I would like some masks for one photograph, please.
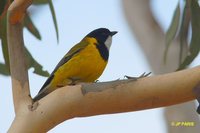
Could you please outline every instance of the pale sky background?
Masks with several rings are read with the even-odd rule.
[[[25,38],[25,43],[28,48],[37,61],[42,64],[45,70],[52,71],[58,62],[63,56],[73,45],[77,43],[87,34],[91,31],[97,28],[104,27],[108,28],[112,31],[118,31],[118,35],[114,36],[110,54],[108,66],[99,80],[104,81],[114,80],[119,78],[123,78],[124,75],[137,76],[145,72],[150,72],[150,70],[143,54],[129,28],[123,13],[122,4],[121,0],[100,0],[102,1],[86,0],[83,1],[79,0],[68,1],[58,0],[53,0],[56,13],[58,24],[60,37],[59,44],[57,44],[56,36],[50,12],[48,6],[38,7],[31,7],[30,10],[35,10],[40,9],[38,13],[37,11],[32,17],[42,36],[42,42],[33,37],[25,28],[24,32]],[[149,132],[158,133],[166,133],[166,128],[163,121],[162,108],[154,109],[134,112],[108,115],[104,115],[82,118],[77,118],[69,120],[59,125],[50,131],[48,133],[59,133],[68,132],[77,133],[81,132],[86,133],[100,133],[104,132],[117,133]],[[11,82],[10,77],[5,77],[0,75],[1,92],[0,95],[0,132],[3,133],[7,131],[14,117],[14,112],[12,99]],[[163,1],[157,0],[153,0],[152,7],[155,15],[161,24],[164,30],[166,31],[170,23],[172,15],[178,0],[167,0]],[[42,77],[32,73],[33,69],[29,69],[30,87],[32,96],[35,96],[47,78]],[[3,62],[2,54],[0,54],[0,62]]]

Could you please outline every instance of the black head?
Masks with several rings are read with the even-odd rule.
[[[105,28],[100,28],[98,29],[97,29],[89,33],[86,37],[92,37],[96,39],[98,39],[96,40],[100,43],[104,43],[110,35],[111,37],[117,33],[116,31],[111,32],[111,31]]]

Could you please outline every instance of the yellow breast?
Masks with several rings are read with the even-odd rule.
[[[76,83],[79,82],[92,82],[96,80],[96,79],[100,77],[107,64],[107,61],[103,60],[97,48],[96,47],[96,40],[92,38],[87,38],[90,43],[89,45],[88,45],[82,50],[77,54],[74,56],[66,63],[57,70],[54,75],[54,78],[51,83],[52,83],[53,86],[62,86],[73,83],[72,82],[72,79],[77,80]]]

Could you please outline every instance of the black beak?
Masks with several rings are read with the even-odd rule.
[[[112,36],[116,34],[117,33],[119,32],[116,31],[112,31],[110,35]]]

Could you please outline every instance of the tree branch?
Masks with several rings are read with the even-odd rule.
[[[8,41],[10,61],[13,90],[14,102],[16,116],[8,132],[13,133],[46,132],[60,123],[66,120],[76,117],[83,117],[104,114],[116,113],[141,110],[171,105],[192,100],[195,98],[192,89],[199,83],[200,75],[200,67],[195,68],[163,75],[143,78],[136,81],[130,80],[123,80],[104,83],[88,84],[73,86],[67,86],[56,90],[39,101],[32,104],[32,100],[30,96],[28,81],[28,77],[24,53],[22,30],[22,26],[21,25],[26,8],[31,4],[32,0],[15,0],[9,8],[8,13]]]
[[[25,105],[27,105],[31,103],[30,92],[29,87],[28,76],[24,53],[24,46],[22,30],[22,23],[23,17],[26,11],[26,8],[31,4],[31,0],[15,0],[10,6],[8,10],[7,23],[8,21],[7,29],[7,33],[8,45],[10,64],[10,68],[12,80],[13,99],[14,101],[15,113],[17,113],[20,108],[20,106]]]
[[[123,0],[123,6],[125,15],[128,21],[128,23],[135,36],[139,43],[146,56],[147,61],[148,61],[150,66],[152,69],[153,73],[157,74],[166,73],[173,71],[177,69],[179,65],[180,53],[179,39],[173,41],[171,45],[170,46],[167,56],[167,61],[165,65],[164,60],[164,51],[166,47],[165,42],[165,35],[163,31],[155,19],[152,13],[151,6],[151,4],[152,0]],[[196,108],[194,100],[193,102],[189,102],[182,104],[165,108],[164,113],[165,111],[166,124],[165,124],[169,133],[175,133],[179,132],[184,133],[192,132],[194,133],[198,133],[200,129],[200,125],[198,124],[195,125],[195,128],[191,128],[185,127],[179,128],[171,126],[169,123],[173,121],[183,121],[187,120],[192,121],[196,123],[199,123],[199,118],[194,110],[190,110]],[[188,49],[186,44],[185,46],[185,41],[183,45],[183,49],[182,58],[185,58],[187,55],[187,51]],[[187,17],[188,19],[188,15],[186,15]]]
[[[200,66],[194,68],[168,74],[143,78],[136,81],[130,80],[123,80],[101,83],[86,84],[73,86],[67,86],[59,89],[51,93],[39,101],[33,104],[32,109],[23,111],[23,115],[17,116],[14,121],[9,131],[22,132],[46,132],[60,123],[66,120],[76,117],[83,117],[104,114],[117,113],[141,110],[160,107],[172,105],[188,101],[195,99],[195,94],[193,93],[193,89],[199,87],[200,77]],[[16,129],[14,131],[14,127],[21,127]]]
[[[166,63],[164,63],[164,52],[166,47],[165,42],[165,35],[159,24],[158,24],[153,15],[151,10],[150,5],[151,0],[125,0],[127,1],[123,1],[123,6],[125,15],[128,23],[134,35],[137,39],[143,51],[146,56],[148,62],[154,73],[159,74],[174,71],[178,68],[180,45],[179,47],[179,42],[176,40],[172,42],[174,44],[171,44],[168,52],[167,57]],[[182,56],[186,56],[186,53],[182,53],[185,54]]]

